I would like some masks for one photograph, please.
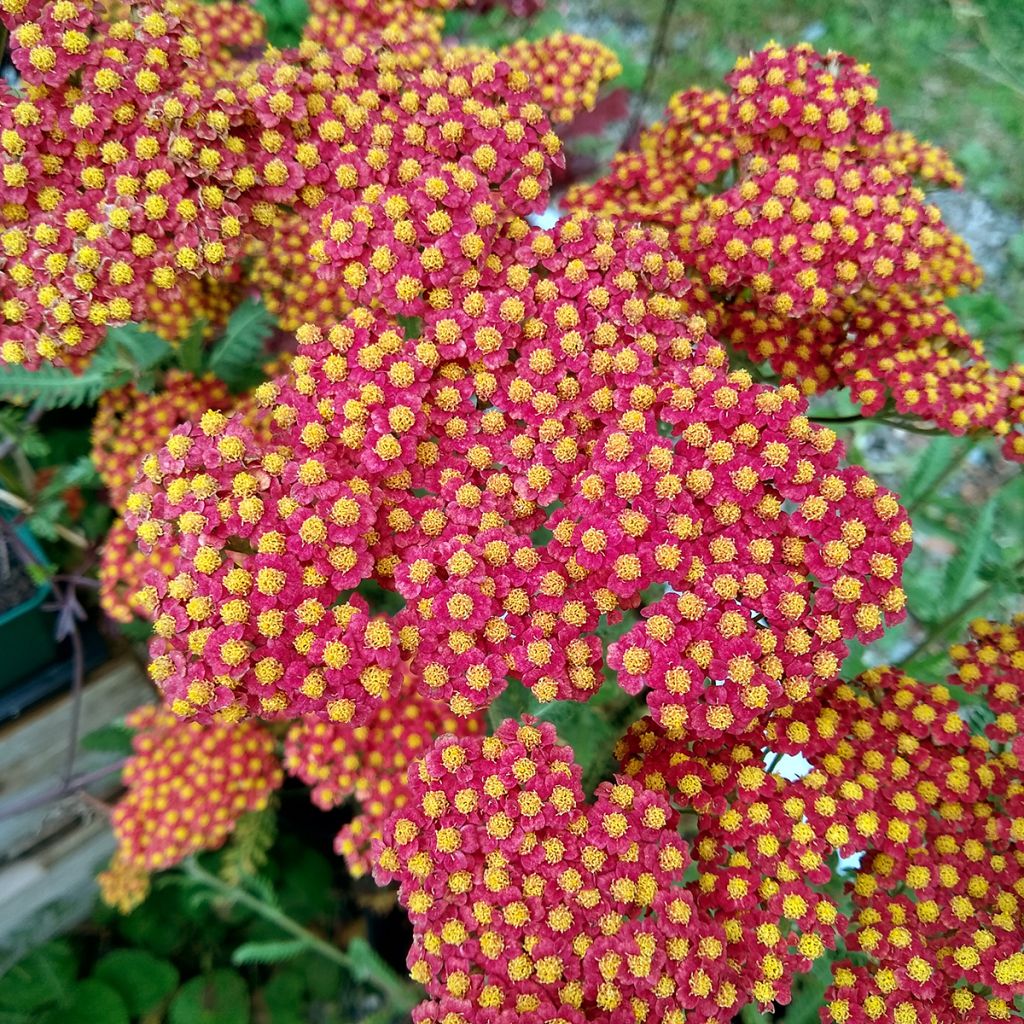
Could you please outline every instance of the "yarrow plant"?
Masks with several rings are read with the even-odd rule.
[[[724,92],[684,90],[597,181],[552,194],[565,162],[560,130],[593,109],[621,64],[606,46],[564,31],[493,50],[442,34],[449,2],[314,0],[299,44],[284,51],[266,43],[262,18],[236,3],[109,6],[73,0],[0,0],[22,86],[1,94],[3,359],[21,373],[89,372],[110,325],[143,322],[173,342],[182,368],[104,395],[93,424],[93,458],[118,513],[100,565],[101,598],[113,618],[150,620],[149,672],[163,703],[134,712],[126,794],[111,814],[119,850],[101,882],[106,900],[128,910],[145,896],[149,874],[221,846],[267,808],[286,773],[324,810],[359,804],[334,843],[352,874],[394,884],[414,928],[409,973],[426,991],[412,1018],[431,1024],[726,1024],[744,1009],[782,1007],[819,960],[831,967],[823,1024],[940,1024],[1011,1019],[1024,988],[1024,785],[1020,773],[1024,626],[980,621],[951,653],[957,671],[947,684],[920,682],[897,667],[844,671],[852,646],[872,644],[907,615],[903,576],[914,533],[901,498],[858,465],[809,400],[844,387],[865,416],[1001,438],[1006,458],[1023,458],[1021,368],[997,368],[946,302],[982,277],[965,243],[946,228],[923,187],[962,183],[946,153],[893,128],[868,69],[846,55],[773,45],[739,60]],[[279,325],[283,356],[261,384],[232,388],[204,371],[237,363],[234,300],[258,296]],[[607,743],[585,767],[566,741],[580,719]],[[960,704],[985,708],[980,726]]]

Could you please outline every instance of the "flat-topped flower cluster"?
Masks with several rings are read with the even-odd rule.
[[[948,432],[990,432],[1004,440],[1006,458],[1024,459],[1024,378],[1020,364],[1000,369],[987,358],[984,345],[961,325],[946,300],[981,283],[982,275],[965,244],[943,225],[938,208],[927,203],[923,186],[959,187],[963,180],[944,151],[892,128],[888,111],[877,103],[877,83],[865,66],[842,54],[819,54],[806,44],[788,49],[773,44],[739,61],[727,80],[731,93],[688,89],[669,100],[664,119],[643,132],[635,151],[618,154],[609,173],[593,184],[573,186],[567,197],[568,206],[660,224],[675,232],[686,261],[708,291],[705,314],[720,340],[812,394],[845,387],[867,416],[889,409],[931,421]]]
[[[788,1003],[795,978],[827,954],[835,960],[825,1024],[944,1024],[1008,1019],[1023,986],[1024,788],[1021,778],[1022,625],[976,624],[971,642],[953,649],[957,686],[986,700],[995,720],[974,736],[948,690],[888,669],[841,678],[851,641],[870,642],[906,614],[901,578],[913,531],[898,497],[848,461],[836,432],[810,418],[806,396],[845,386],[868,415],[892,407],[956,432],[989,430],[1021,457],[1021,373],[993,367],[946,303],[980,276],[965,246],[944,227],[921,186],[960,181],[945,153],[893,129],[866,68],[842,55],[773,46],[739,61],[726,94],[687,89],[596,184],[572,187],[554,227],[538,227],[564,159],[558,134],[620,69],[611,50],[566,32],[493,51],[444,40],[442,2],[314,0],[301,43],[285,53],[264,44],[262,19],[245,5],[0,0],[22,86],[0,92],[0,308],[4,362],[82,368],[111,325],[137,320],[179,338],[199,318],[215,334],[236,297],[255,289],[296,343],[282,370],[246,395],[175,370],[153,396],[129,387],[104,398],[93,432],[96,461],[119,514],[101,574],[111,614],[152,619],[150,672],[166,706],[136,712],[126,795],[112,815],[120,850],[102,882],[107,899],[127,909],[144,897],[148,874],[225,843],[245,815],[265,813],[287,770],[327,809],[353,796],[363,805],[335,845],[353,873],[395,882],[415,928],[409,969],[427,992],[414,1020],[434,1024],[726,1024],[745,1006]],[[528,715],[489,727],[485,713],[511,684],[541,705],[593,699],[611,676],[647,709],[616,745],[619,772],[588,800],[580,768],[551,725]],[[765,754],[802,756],[810,770],[790,780]],[[863,857],[844,885],[834,877],[835,853]],[[402,609],[388,616],[366,598],[383,589]],[[758,380],[766,362],[781,382]]]

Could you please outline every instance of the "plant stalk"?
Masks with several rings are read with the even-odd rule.
[[[988,597],[998,585],[996,581],[989,583],[974,595],[966,600],[957,608],[929,629],[927,634],[903,659],[903,663],[908,665],[932,647],[935,642],[941,639],[968,614]],[[1013,566],[1014,573],[1024,571],[1024,557]]]
[[[662,60],[667,43],[668,29],[678,0],[664,0],[658,23],[655,32],[652,46],[641,87],[634,100],[633,110],[619,149],[625,150],[638,131],[648,102],[651,96],[658,68]]]
[[[973,449],[974,445],[969,438],[964,443],[950,462],[915,500],[906,506],[907,512],[912,515],[924,508],[926,504],[937,492],[940,488],[960,467]]]
[[[397,1015],[410,1010],[420,1001],[420,992],[415,986],[396,977],[386,978],[379,972],[368,972],[350,954],[319,937],[279,909],[267,903],[241,887],[232,885],[205,869],[192,857],[182,863],[181,868],[185,875],[212,890],[229,903],[243,906],[304,944],[321,956],[344,968],[352,975],[364,980],[377,989],[386,1001],[387,1007]]]

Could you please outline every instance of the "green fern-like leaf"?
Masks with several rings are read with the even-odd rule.
[[[166,341],[154,333],[146,330],[137,324],[128,324],[110,329],[104,343],[104,349],[114,348],[120,363],[129,367],[134,371],[146,371],[154,369],[170,357],[173,350]]]
[[[40,498],[45,499],[58,496],[67,489],[74,487],[100,486],[100,480],[94,464],[89,455],[83,455],[74,461],[58,469],[48,483],[39,493]]]
[[[220,869],[221,877],[231,885],[240,885],[243,880],[256,875],[265,865],[277,833],[276,805],[272,802],[265,810],[245,813],[238,821],[230,843],[224,852]]]
[[[245,879],[246,886],[265,903],[276,908],[280,908],[280,902],[277,893],[272,884],[268,879],[260,875],[253,875]]]
[[[17,447],[27,458],[43,460],[50,456],[50,444],[35,425],[27,422],[25,410],[11,406],[0,407],[0,440],[13,440]]]
[[[101,346],[97,349],[82,373],[77,374],[67,369],[46,365],[34,370],[16,366],[0,368],[0,399],[21,405],[36,403],[42,408],[77,407],[95,403],[104,392],[133,380],[139,382],[173,354],[170,346],[156,335],[134,324],[110,329]]]
[[[275,327],[272,316],[260,300],[251,298],[241,303],[230,316],[223,335],[212,350],[209,362],[209,369],[235,391],[242,390],[259,382],[262,378],[261,367],[264,343]]]
[[[968,597],[977,582],[978,572],[989,544],[996,516],[998,495],[994,495],[983,506],[975,519],[955,556],[947,564],[941,595],[942,604],[946,607],[956,608]]]
[[[44,410],[67,406],[76,407],[95,403],[99,398],[114,382],[110,366],[95,359],[82,374],[77,375],[68,370],[49,366],[30,371],[22,367],[10,367],[0,370],[0,399],[22,405],[36,403]]]

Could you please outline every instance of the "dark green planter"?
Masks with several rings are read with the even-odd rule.
[[[54,612],[43,610],[42,606],[51,590],[47,583],[36,588],[31,598],[0,614],[0,692],[9,689],[53,660],[56,649]],[[19,527],[17,532],[20,540],[28,550],[42,562],[43,554],[31,533],[25,527]]]

